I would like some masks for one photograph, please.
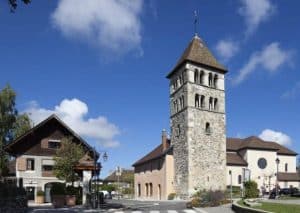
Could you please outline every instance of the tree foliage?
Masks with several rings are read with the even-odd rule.
[[[16,9],[18,5],[18,1],[16,0],[8,0],[9,6],[10,4],[11,12],[14,12]],[[31,1],[32,0],[20,0],[25,4],[29,4]]]
[[[9,142],[11,138],[10,136],[11,130],[16,119],[17,113],[17,111],[15,107],[15,99],[16,95],[15,93],[10,86],[6,86],[3,90],[0,91],[0,178],[5,175],[6,175],[8,171],[7,164],[8,158],[5,152],[4,151],[4,146]]]
[[[61,140],[61,148],[57,150],[56,154],[54,157],[55,164],[54,165],[54,173],[56,177],[67,182],[71,182],[73,185],[74,181],[78,180],[78,176],[74,169],[77,164],[78,164],[80,159],[84,156],[84,151],[83,147],[79,144],[74,143],[72,137],[66,137]]]
[[[259,196],[259,192],[257,183],[254,181],[247,181],[247,183],[246,181],[244,185],[245,187],[245,198],[257,198]]]
[[[15,105],[16,95],[15,91],[7,84],[0,92],[0,177],[6,174],[8,170],[7,167],[7,163],[8,159],[7,155],[4,151],[4,146],[11,142],[17,137],[24,133],[31,128],[31,122],[29,117],[25,114],[19,115]]]

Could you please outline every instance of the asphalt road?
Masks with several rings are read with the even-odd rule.
[[[225,206],[212,208],[192,209],[186,209],[186,201],[148,201],[126,200],[107,200],[107,204],[100,209],[94,210],[96,209],[87,209],[82,207],[66,208],[54,209],[51,207],[35,207],[29,212],[36,213],[64,213],[71,212],[69,213],[98,212],[124,213],[194,213],[198,212],[203,213],[219,213],[217,212],[226,213],[232,213],[230,206]]]

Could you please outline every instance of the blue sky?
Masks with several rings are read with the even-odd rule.
[[[172,1],[132,1],[76,1],[60,0],[62,1],[33,1],[28,7],[20,4],[15,14],[10,12],[5,0],[0,2],[0,74],[0,88],[9,83],[17,92],[17,106],[20,112],[29,112],[35,124],[52,113],[57,113],[62,119],[99,150],[108,151],[109,159],[104,165],[103,176],[119,165],[126,168],[160,143],[162,128],[169,129],[169,117],[168,80],[164,77],[173,67],[194,34],[193,18],[194,10],[198,10],[200,36],[207,44],[216,57],[229,69],[226,82],[227,137],[244,137],[255,135],[275,140],[299,152],[300,130],[299,119],[300,98],[299,49],[299,1],[252,0]]]

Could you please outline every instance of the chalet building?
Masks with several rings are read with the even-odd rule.
[[[15,170],[14,174],[19,181],[25,188],[27,192],[29,200],[35,200],[36,195],[39,190],[45,191],[45,202],[51,202],[50,195],[51,184],[57,182],[64,182],[56,178],[53,173],[54,162],[53,157],[58,149],[60,148],[62,138],[67,137],[72,137],[74,143],[83,145],[85,154],[75,169],[79,175],[81,180],[77,184],[83,186],[83,203],[85,201],[88,190],[89,182],[92,176],[92,171],[95,171],[94,158],[98,159],[99,155],[91,146],[55,115],[52,115],[34,127],[11,143],[6,146],[5,149],[14,159],[10,164],[10,168],[14,168]],[[98,165],[96,169],[100,168]]]
[[[277,143],[263,140],[254,136],[242,139],[238,138],[226,138],[225,76],[228,71],[224,66],[217,61],[201,38],[195,35],[192,39],[175,66],[167,76],[169,80],[170,126],[171,133],[169,139],[163,130],[161,144],[132,165],[135,171],[135,198],[145,199],[166,200],[171,193],[176,193],[176,197],[182,199],[188,199],[198,190],[225,190],[228,185],[243,187],[243,182],[250,179],[256,181],[261,192],[273,189],[277,183],[282,188],[293,186],[299,188],[300,178],[296,170],[296,159],[297,153]]]

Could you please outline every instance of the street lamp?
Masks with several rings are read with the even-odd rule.
[[[277,159],[275,160],[277,165],[277,169],[276,178],[276,198],[278,195],[278,169],[280,161],[279,158],[275,158]]]
[[[94,164],[94,173],[93,177],[96,177],[96,180],[94,180],[96,185],[96,187],[94,189],[95,194],[94,197],[93,202],[94,200],[94,208],[96,208],[96,198],[97,200],[97,207],[101,206],[99,204],[100,201],[99,196],[99,179],[100,171],[102,167],[101,165],[101,161],[98,163],[97,164],[98,159],[101,160],[99,159],[101,158],[97,158],[98,153],[97,152],[95,146],[93,150]],[[108,156],[106,151],[103,152],[103,157],[102,157],[104,162],[107,161],[108,157]],[[100,151],[99,155],[101,155],[101,153]]]
[[[231,203],[231,205],[233,201],[232,196],[232,172],[233,171],[229,170],[230,180],[230,191]]]

